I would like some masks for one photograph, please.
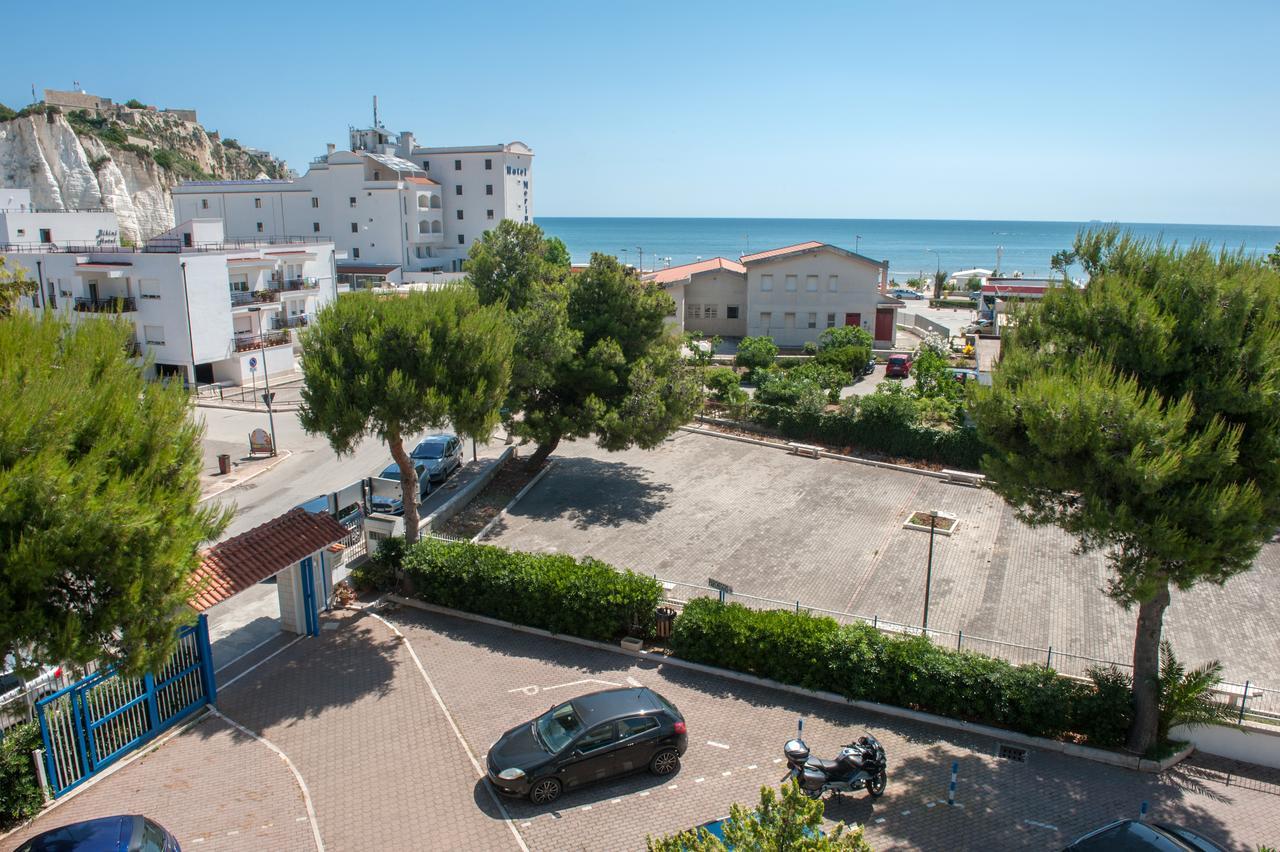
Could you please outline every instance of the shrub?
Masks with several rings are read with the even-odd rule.
[[[733,391],[739,389],[739,375],[730,367],[716,367],[707,371],[704,378],[704,382],[714,399],[721,401],[726,401]]]
[[[0,102],[0,121],[9,121],[17,117],[17,113],[12,109]]]
[[[588,558],[578,560],[566,554],[539,554],[511,551],[493,546],[425,539],[414,544],[405,555],[403,567],[417,597],[436,604],[564,634],[606,642],[632,632],[633,627],[646,635],[651,631],[662,588],[656,580],[627,571],[619,571],[602,562]]]
[[[1085,737],[1090,744],[1107,747],[1119,746],[1125,743],[1133,712],[1132,701],[1132,680],[1130,675],[1113,667],[1096,666],[1089,669],[1088,674],[1091,684],[1082,687],[1074,705],[1070,726],[1073,731]]]
[[[816,359],[818,363],[836,368],[851,377],[855,369],[860,370],[871,357],[871,344],[859,344],[822,349],[818,354]]]
[[[835,326],[825,329],[819,337],[818,346],[820,351],[845,348],[851,346],[865,346],[868,350],[872,347],[873,339],[870,333],[858,326],[847,326]]]
[[[132,109],[145,109],[147,106],[135,98],[132,98],[125,102],[125,106]]]
[[[6,829],[35,815],[41,808],[43,800],[32,759],[32,751],[42,746],[38,724],[31,722],[9,727],[0,738],[0,830]]]
[[[859,409],[859,420],[875,427],[890,429],[906,429],[916,425],[919,417],[919,405],[899,381],[886,381],[879,385],[874,393],[863,396]]]
[[[777,347],[771,337],[744,337],[739,344],[735,360],[737,366],[751,369],[768,367],[773,364],[778,352]]]
[[[239,150],[241,149],[241,144],[235,139],[229,137],[221,141],[224,147]]]
[[[707,598],[690,601],[675,622],[671,645],[677,656],[696,662],[724,667],[806,688],[835,692],[851,700],[873,701],[1006,728],[1036,736],[1059,737],[1076,725],[1087,705],[1092,713],[1106,710],[1101,702],[1082,706],[1082,698],[1092,691],[1037,665],[1020,666],[972,652],[955,652],[936,645],[923,636],[887,636],[869,625],[839,626],[833,619],[785,610],[756,610]]]
[[[816,355],[818,351],[818,344],[813,341],[806,341],[803,345],[803,352],[807,355]]]
[[[378,543],[377,548],[365,562],[351,570],[351,580],[359,589],[383,592],[393,590],[397,585],[397,571],[403,564],[405,552],[405,541],[403,537],[396,536],[385,539]]]

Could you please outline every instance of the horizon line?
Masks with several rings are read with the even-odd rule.
[[[910,217],[870,218],[866,217],[722,216],[695,215],[689,216],[551,214],[533,216],[534,220],[541,219],[646,219],[774,221],[795,221],[799,222],[828,221],[901,222],[1002,222],[1035,224],[1106,225],[1202,226],[1215,227],[1251,228],[1280,230],[1280,224],[1255,224],[1251,223],[1146,221],[1111,219],[1089,219],[1085,220],[1063,219],[918,218]]]

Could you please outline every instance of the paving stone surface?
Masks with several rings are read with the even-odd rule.
[[[911,625],[921,624],[929,535],[901,528],[912,511],[936,509],[959,515],[961,525],[952,537],[935,537],[929,627],[963,635],[963,646],[1025,662],[1045,662],[1047,654],[998,644],[1013,643],[1054,651],[1054,666],[1081,675],[1091,659],[1123,661],[1131,659],[1133,617],[1103,595],[1108,570],[1100,554],[1075,555],[1072,540],[1055,528],[1032,528],[1020,522],[994,493],[918,475],[828,459],[814,460],[726,439],[681,432],[654,450],[607,453],[584,441],[561,443],[553,469],[485,539],[510,548],[587,555],[669,580],[705,586],[709,577],[730,584],[736,592]],[[1253,570],[1224,584],[1175,593],[1166,617],[1167,633],[1186,662],[1223,661],[1228,681],[1250,681],[1280,690],[1280,647],[1270,603],[1280,588],[1280,545],[1265,546]],[[1280,691],[1266,697],[1280,713]]]
[[[283,761],[270,750],[215,717],[208,717],[41,816],[34,824],[0,841],[0,849],[12,850],[35,834],[63,825],[104,816],[141,813],[164,825],[177,839],[184,850],[224,850],[267,849],[285,852],[314,852],[313,835],[298,785]]]
[[[1024,764],[996,758],[998,743],[988,738],[915,723],[553,639],[402,607],[387,615],[411,641],[473,750],[480,756],[503,731],[576,694],[639,683],[655,689],[678,706],[688,721],[690,745],[677,775],[663,779],[641,773],[567,792],[551,807],[536,807],[524,800],[507,800],[507,808],[531,850],[643,850],[645,835],[677,831],[726,815],[732,803],[755,802],[761,785],[777,785],[786,772],[780,749],[804,716],[806,739],[817,755],[833,755],[839,747],[868,729],[883,742],[890,760],[890,784],[879,801],[860,794],[827,801],[827,818],[864,825],[873,848],[938,850],[1057,849],[1089,829],[1114,819],[1136,816],[1143,801],[1150,802],[1150,818],[1187,826],[1234,850],[1280,839],[1280,787],[1249,789],[1224,784],[1192,765],[1155,776],[1031,749]],[[945,804],[952,761],[959,762],[958,808]]]

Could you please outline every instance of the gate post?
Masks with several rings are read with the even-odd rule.
[[[156,696],[155,681],[152,673],[149,671],[144,674],[144,686],[146,697],[146,703],[149,726],[149,731],[155,731],[159,726],[159,717]]]
[[[51,781],[48,789],[55,790],[54,785],[58,783],[54,758],[47,722],[44,710],[45,705],[42,701],[37,703],[36,709],[43,745],[43,756],[45,767],[44,775]]]
[[[216,705],[217,689],[208,629],[207,614],[201,613],[198,618],[196,635],[201,661],[201,671],[205,689],[206,703]]]

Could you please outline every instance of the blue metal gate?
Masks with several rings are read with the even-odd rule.
[[[201,615],[196,624],[179,629],[177,647],[169,661],[157,672],[138,677],[124,677],[112,669],[101,670],[41,700],[36,706],[43,740],[46,773],[55,798],[72,789],[123,756],[217,698],[206,617]]]

